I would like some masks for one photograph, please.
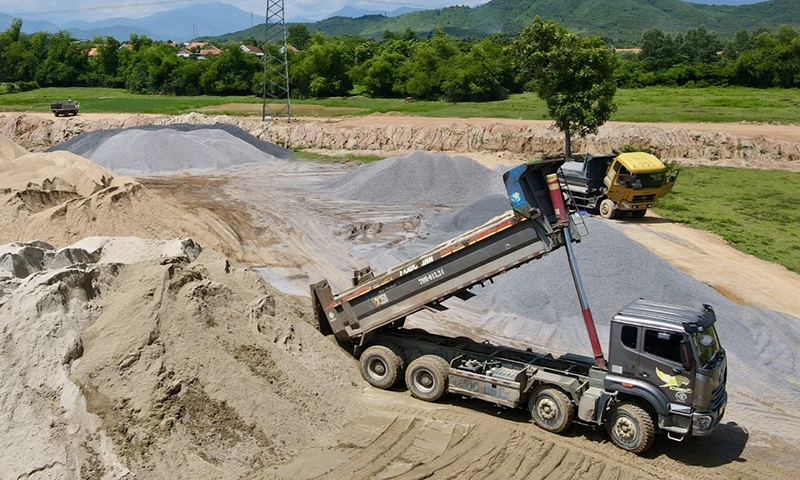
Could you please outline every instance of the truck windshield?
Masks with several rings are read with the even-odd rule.
[[[643,174],[634,174],[631,178],[631,185],[635,188],[660,188],[665,182],[665,172],[655,172],[657,173]]]
[[[709,328],[702,332],[697,332],[692,335],[694,344],[697,350],[700,362],[704,367],[708,366],[715,358],[715,356],[720,349],[720,344],[714,327],[712,324]]]

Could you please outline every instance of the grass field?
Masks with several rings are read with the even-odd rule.
[[[651,88],[619,90],[616,97],[619,108],[611,120],[643,122],[754,122],[789,124],[798,122],[797,113],[800,109],[800,89],[752,89],[737,87],[682,88],[676,87],[649,87]],[[183,97],[139,95],[116,89],[88,88],[47,88],[27,92],[0,95],[0,111],[49,112],[49,101],[69,98],[80,101],[82,113],[148,113],[177,114],[200,111],[239,115],[261,115],[262,99],[253,96],[233,97],[213,97],[209,96]],[[477,103],[460,103],[421,101],[407,102],[403,99],[374,99],[362,97],[350,97],[304,100],[292,100],[293,115],[302,116],[329,116],[395,112],[413,115],[444,117],[484,117],[534,119],[548,119],[545,104],[532,93],[513,95],[504,101]]]
[[[714,232],[722,237],[739,250],[765,260],[780,264],[795,272],[800,274],[800,241],[798,227],[800,223],[800,173],[743,169],[724,167],[683,167],[673,191],[661,200],[655,212],[664,217],[698,229]]]

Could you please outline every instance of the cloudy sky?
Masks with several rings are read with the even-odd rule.
[[[24,0],[0,0],[0,12],[24,18],[39,19],[55,16],[65,19],[82,19],[91,21],[114,17],[140,18],[161,11],[185,7],[194,4],[209,3],[214,0],[124,0],[120,1],[106,0]],[[285,18],[302,17],[319,19],[346,6],[375,11],[390,11],[403,6],[431,9],[454,5],[477,6],[489,0],[463,0],[459,1],[437,0],[304,0],[285,0]],[[228,3],[248,12],[255,13],[263,16],[266,8],[266,0],[215,0],[223,3]]]

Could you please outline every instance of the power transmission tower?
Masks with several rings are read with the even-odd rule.
[[[287,38],[284,11],[284,0],[267,0],[264,39],[265,46],[264,51],[264,74],[262,119],[266,121],[273,118],[286,118],[287,122],[291,122],[291,107],[289,85],[289,78],[287,54]]]

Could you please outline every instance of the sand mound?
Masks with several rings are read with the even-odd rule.
[[[65,151],[44,153],[30,153],[11,160],[0,160],[0,242],[41,240],[57,246],[63,246],[90,235],[130,236],[150,238],[191,237],[213,247],[230,244],[230,239],[222,238],[197,217],[187,216],[185,211],[179,207],[154,196],[133,178],[117,176],[112,172],[86,159]]]
[[[5,160],[11,160],[28,153],[25,149],[11,140],[5,137],[0,136],[0,161]]]
[[[2,266],[12,257],[34,270],[10,274],[7,269],[0,270],[0,285],[9,286],[0,301],[0,330],[4,331],[0,361],[0,411],[6,420],[0,426],[0,469],[6,478],[19,478],[37,473],[52,478],[119,478],[131,474],[139,478],[239,478],[262,467],[279,463],[307,445],[325,446],[334,442],[332,434],[359,410],[348,408],[359,383],[354,362],[307,323],[306,309],[266,285],[254,274],[232,268],[225,259],[186,240],[154,242],[130,239],[89,239],[60,251],[41,243],[0,246]],[[78,257],[83,261],[59,269],[48,269],[42,259]],[[127,251],[136,263],[121,263]]]
[[[111,185],[114,174],[110,171],[86,159],[68,152],[56,152],[52,153],[29,153],[10,160],[0,161],[0,189],[9,189],[19,191],[37,191],[43,194],[57,192],[72,193],[76,196],[88,196]],[[46,208],[53,205],[45,204],[37,206]]]
[[[368,164],[324,184],[323,188],[330,193],[347,199],[386,204],[402,204],[407,203],[453,205],[464,205],[486,196],[504,191],[502,180],[497,174],[468,157],[416,152],[404,157],[391,157],[381,161]]]

